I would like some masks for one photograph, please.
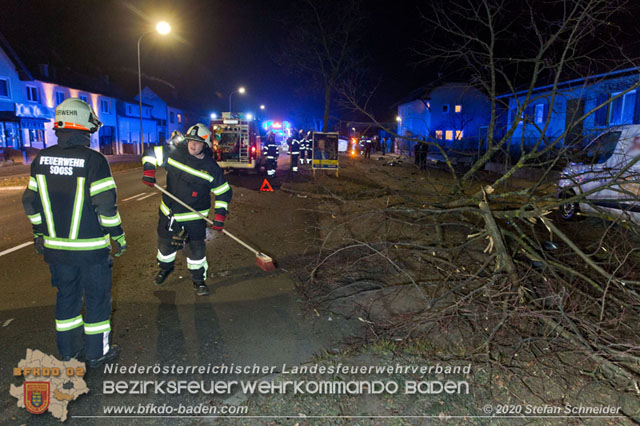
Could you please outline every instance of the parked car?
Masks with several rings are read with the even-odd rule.
[[[626,125],[609,129],[586,146],[563,171],[558,186],[557,196],[562,199],[568,199],[579,194],[584,194],[583,199],[563,204],[560,209],[560,217],[566,220],[574,220],[579,214],[592,215],[603,215],[630,221],[640,226],[640,125]]]

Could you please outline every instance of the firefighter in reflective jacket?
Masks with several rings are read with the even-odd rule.
[[[279,154],[279,148],[275,140],[275,135],[271,132],[269,132],[266,143],[263,148],[266,159],[266,165],[265,167],[268,177],[274,177],[276,171],[277,165],[277,161]]]
[[[222,232],[232,194],[232,190],[225,179],[223,171],[212,157],[211,131],[204,125],[199,123],[188,129],[184,136],[185,141],[174,146],[155,147],[147,151],[143,157],[143,183],[153,187],[156,181],[155,176],[156,166],[164,167],[167,171],[167,190],[195,210],[207,217],[211,206],[211,192],[215,197],[215,213],[213,229]],[[156,285],[162,285],[173,269],[177,251],[188,241],[189,251],[187,257],[187,266],[190,271],[195,292],[200,296],[208,295],[209,291],[205,281],[208,267],[205,242],[206,230],[206,222],[199,216],[167,196],[163,195],[159,211],[158,234],[158,247],[157,258],[160,269],[155,278]]]
[[[312,132],[309,130],[306,135],[304,139],[305,140],[306,160],[306,164],[311,164],[312,160],[312,149],[313,151],[312,142]]]
[[[115,243],[115,256],[120,256],[126,249],[126,241],[116,203],[116,187],[106,157],[90,148],[90,134],[98,130],[102,125],[89,105],[78,98],[68,98],[55,109],[54,130],[58,139],[58,144],[42,150],[32,162],[29,182],[22,199],[25,211],[33,227],[35,249],[49,265],[53,284],[57,289],[57,297],[55,318],[57,346],[63,360],[82,357],[83,346],[88,367],[95,368],[116,359],[121,349],[116,345],[110,345],[112,266],[110,237]],[[84,296],[85,314],[81,314]]]
[[[290,151],[291,155],[291,168],[292,172],[297,173],[298,171],[298,165],[300,153],[300,143],[297,132],[294,131],[289,146]]]

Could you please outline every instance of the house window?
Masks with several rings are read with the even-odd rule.
[[[177,116],[177,120],[178,124],[181,124],[182,122],[182,114],[178,113]]]
[[[9,97],[9,87],[8,80],[6,79],[0,79],[0,97]]]
[[[65,94],[62,92],[57,92],[55,93],[56,99],[56,105],[58,105],[62,103],[65,99]]]
[[[449,105],[447,104],[443,104],[442,107],[442,112],[444,113],[448,113],[449,111]]]
[[[43,144],[44,140],[44,131],[40,129],[29,129],[28,134],[29,132],[29,139],[30,143],[38,142]]]
[[[462,111],[462,105],[455,105],[454,109],[455,113],[461,113]]]
[[[79,95],[79,99],[80,99],[85,102],[88,103],[88,99],[87,96],[83,95]]]
[[[173,111],[170,111],[169,114],[169,120],[171,124],[174,124],[175,122],[175,115]]]
[[[456,130],[455,135],[455,139],[457,140],[461,140],[463,137],[463,130]]]
[[[536,104],[535,106],[534,119],[535,123],[539,124],[543,122],[544,118],[544,104]]]
[[[38,102],[39,100],[38,91],[37,87],[33,86],[28,86],[26,87],[27,91],[27,97],[28,101],[34,102]]]
[[[110,111],[110,103],[108,99],[102,99],[101,102],[101,112],[104,113],[109,113]]]
[[[453,131],[451,130],[446,130],[445,133],[445,139],[449,141],[452,141],[453,139]]]
[[[631,124],[633,121],[633,115],[636,95],[636,91],[634,90],[612,101],[610,109],[610,125]],[[621,92],[613,93],[612,96],[615,96]]]
[[[127,112],[130,116],[132,114],[131,105],[127,105]]]
[[[443,131],[441,130],[437,130],[436,129],[435,134],[436,139],[438,139],[442,140],[443,138]]]

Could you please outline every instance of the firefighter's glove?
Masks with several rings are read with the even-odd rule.
[[[142,182],[146,185],[147,185],[151,187],[155,187],[154,186],[156,182],[155,173],[155,169],[151,169],[149,170],[145,170],[143,171],[143,175]]]
[[[34,247],[37,254],[43,254],[44,252],[44,239],[43,234],[39,233],[34,233]]]
[[[175,247],[179,250],[183,248],[184,248],[186,242],[187,236],[186,232],[184,228],[181,228],[180,230],[175,233],[172,237],[171,242],[170,241],[171,246]]]
[[[115,245],[115,249],[114,256],[117,257],[121,256],[126,250],[127,249],[127,245],[125,237],[125,233],[113,238]]]
[[[216,213],[214,220],[214,222],[211,228],[219,232],[222,232],[224,226],[224,222],[226,217],[225,215],[217,214]]]

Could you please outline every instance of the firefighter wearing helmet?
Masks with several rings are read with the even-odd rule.
[[[110,345],[111,324],[110,319],[112,310],[111,299],[112,275],[111,238],[114,242],[116,258],[125,252],[127,246],[116,204],[116,186],[106,159],[102,154],[90,148],[91,134],[97,131],[102,125],[88,103],[76,98],[69,98],[56,107],[54,129],[58,143],[40,151],[32,162],[29,182],[22,199],[25,211],[32,224],[36,252],[43,255],[50,268],[53,286],[57,288],[57,297],[55,318],[57,346],[63,360],[85,357],[88,368],[96,368],[117,358],[121,349],[116,345]],[[85,309],[82,315],[83,297]]]
[[[213,229],[222,232],[232,195],[232,191],[225,179],[223,171],[212,157],[211,130],[206,126],[199,123],[189,128],[184,136],[186,142],[164,147],[160,146],[148,150],[143,157],[143,183],[152,187],[156,184],[155,172],[157,167],[163,167],[167,170],[166,190],[203,215],[208,217],[211,207],[211,193],[215,198],[214,207],[215,211]],[[200,296],[208,295],[209,291],[205,281],[208,268],[205,243],[206,223],[202,218],[163,193],[159,211],[157,260],[160,268],[155,278],[155,285],[162,285],[173,270],[177,251],[188,243],[187,265],[190,272],[196,294]]]

